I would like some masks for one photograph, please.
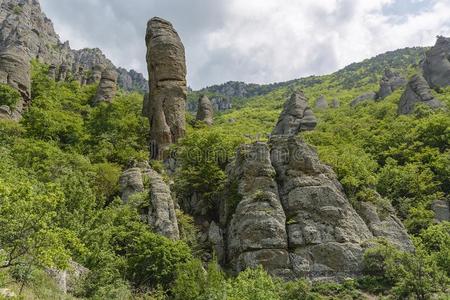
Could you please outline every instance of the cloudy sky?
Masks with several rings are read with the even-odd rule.
[[[186,47],[189,85],[196,89],[206,86],[233,80],[258,83],[267,83],[288,80],[314,74],[318,75],[332,72],[347,65],[389,50],[410,46],[433,45],[436,35],[450,35],[450,0],[41,0],[42,8],[54,22],[56,30],[63,40],[69,40],[73,48],[100,47],[116,65],[146,73],[144,39],[147,20],[156,15],[171,21],[179,33]]]

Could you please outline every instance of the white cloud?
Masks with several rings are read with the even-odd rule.
[[[172,21],[186,46],[190,84],[195,88],[231,80],[261,83],[287,80],[313,74],[329,73],[350,63],[364,59],[386,51],[408,46],[432,45],[437,34],[450,35],[450,0],[300,0],[133,0],[129,1],[113,0],[41,0],[44,9],[54,21],[57,30],[63,38],[71,40],[71,44],[77,47],[100,47],[116,64],[146,73],[144,37],[146,22],[151,16],[158,15]],[[402,7],[415,7],[406,12]]]

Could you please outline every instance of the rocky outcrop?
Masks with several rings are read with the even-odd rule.
[[[17,105],[9,110],[5,107],[2,110],[1,114],[3,118],[6,118],[18,120],[22,112],[29,104],[31,100],[31,80],[29,59],[28,58],[25,51],[21,48],[9,48],[0,52],[0,83],[7,84],[17,90],[20,94],[22,98]]]
[[[229,110],[233,108],[232,101],[228,98],[220,96],[213,96],[210,100],[214,111],[217,112],[221,112]],[[192,101],[187,103],[186,108],[189,112],[191,112],[195,113],[198,109],[198,101]]]
[[[406,87],[406,89],[401,98],[398,107],[398,114],[409,114],[413,113],[416,105],[420,103],[428,106],[434,109],[443,107],[442,103],[432,95],[432,92],[428,84],[421,74],[417,74],[411,78]]]
[[[4,0],[0,2],[0,51],[7,49],[21,47],[24,51],[28,61],[32,59],[37,59],[46,64],[54,66],[61,71],[59,79],[72,78],[79,80],[82,84],[87,73],[96,65],[102,65],[108,68],[117,69],[105,56],[99,48],[75,50],[71,49],[68,42],[62,43],[55,31],[52,23],[42,11],[38,0]],[[137,72],[131,71],[128,74],[132,81],[131,85],[139,91],[142,86],[144,91],[148,89],[148,85],[143,83],[143,76],[136,76]],[[127,71],[120,71],[124,73]]]
[[[333,108],[339,108],[340,106],[340,101],[336,98],[335,97],[332,101],[331,106]]]
[[[404,226],[401,221],[396,215],[394,208],[390,204],[386,204],[385,207],[368,202],[362,202],[357,204],[356,208],[359,214],[363,218],[374,237],[379,237],[384,238],[392,244],[405,251],[413,251],[414,247]]]
[[[107,69],[102,72],[100,81],[94,101],[97,104],[101,102],[106,102],[111,103],[116,94],[117,90],[117,77],[118,75],[115,70],[109,69]]]
[[[89,269],[88,269],[77,263],[70,260],[68,269],[64,270],[52,269],[47,269],[46,271],[50,277],[54,279],[58,287],[62,292],[66,294],[68,293],[72,293],[76,292],[85,276],[89,273]]]
[[[326,96],[321,95],[316,101],[315,106],[315,108],[320,109],[324,109],[328,108],[328,103],[325,97]]]
[[[196,117],[197,121],[201,121],[210,126],[213,124],[214,111],[211,102],[207,96],[203,94],[198,101],[198,109]]]
[[[437,200],[432,203],[431,208],[435,215],[435,220],[438,222],[443,222],[445,221],[450,222],[450,205],[448,201],[442,200]]]
[[[438,88],[445,87],[450,85],[450,39],[442,36],[438,36],[436,44],[426,53],[426,57],[422,65],[424,79],[425,78],[431,88]]]
[[[239,272],[249,267],[255,267],[261,263],[271,274],[280,275],[290,272],[288,248],[288,241],[286,229],[286,217],[278,195],[278,188],[274,177],[275,171],[271,164],[269,146],[265,143],[257,143],[252,145],[244,145],[238,149],[236,160],[230,170],[229,175],[238,185],[237,191],[240,201],[233,213],[227,229],[227,262],[233,266],[235,271]]]
[[[329,278],[338,279],[361,274],[363,253],[375,237],[384,237],[402,249],[410,251],[413,247],[406,231],[392,208],[382,210],[367,202],[361,203],[357,210],[351,205],[331,168],[321,163],[315,150],[298,137],[283,135],[273,135],[268,143],[259,142],[249,145],[243,145],[238,149],[235,161],[228,168],[229,182],[227,188],[228,193],[221,206],[221,225],[225,233],[226,264],[231,266],[237,272],[260,264],[270,273],[287,279],[308,277],[312,279]]]
[[[308,104],[308,100],[302,91],[295,91],[291,96],[287,102],[285,103],[284,108],[274,129],[271,135],[295,135],[299,133],[299,132],[312,130],[316,127],[317,121],[311,109]]]
[[[154,159],[160,159],[164,157],[164,153],[171,143],[176,143],[179,139],[185,135],[185,109],[187,93],[186,76],[185,50],[180,38],[170,22],[159,18],[153,18],[148,22],[146,38],[147,50],[147,59],[149,78],[149,117],[151,129],[150,136],[154,150],[151,156]]]
[[[350,106],[353,107],[354,107],[362,103],[375,100],[377,96],[378,95],[374,92],[369,92],[358,96],[358,97],[351,101]]]
[[[170,189],[167,183],[165,183],[161,175],[155,171],[146,163],[141,163],[127,170],[123,173],[120,179],[120,188],[122,201],[129,203],[135,195],[145,195],[144,199],[140,199],[141,202],[132,204],[137,205],[141,212],[142,219],[148,223],[154,232],[174,240],[179,240],[179,235],[178,222],[176,217],[175,206],[174,202],[172,198]]]
[[[391,94],[396,90],[403,87],[407,84],[407,80],[398,73],[394,72],[390,69],[386,69],[383,77],[381,80],[380,85],[380,89],[377,95],[378,100],[379,99],[383,99],[390,95]]]

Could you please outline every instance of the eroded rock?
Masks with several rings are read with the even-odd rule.
[[[136,166],[125,171],[120,178],[120,188],[122,201],[126,203],[132,201],[144,201],[144,203],[131,203],[139,205],[141,212],[141,217],[149,224],[153,231],[168,238],[175,240],[179,240],[179,234],[178,223],[175,210],[175,205],[171,195],[169,185],[165,183],[161,175],[155,171],[146,163],[141,163]],[[135,196],[146,196],[142,199],[134,199]]]
[[[117,77],[118,75],[116,71],[111,69],[107,69],[102,72],[100,81],[94,101],[97,104],[101,102],[105,102],[110,103],[112,102],[117,92]]]
[[[316,101],[315,106],[315,108],[320,109],[325,109],[329,107],[328,105],[327,98],[326,100],[325,96],[321,95]]]
[[[359,96],[353,100],[351,101],[350,106],[354,107],[362,103],[375,100],[377,96],[378,95],[374,92],[369,92]]]
[[[380,89],[378,93],[378,99],[383,99],[390,95],[391,94],[396,90],[403,87],[407,84],[407,80],[398,73],[394,72],[390,69],[386,69],[383,77],[381,80],[380,85]]]
[[[441,88],[450,85],[450,39],[442,36],[438,36],[436,44],[426,53],[426,57],[422,65],[424,79],[425,78],[431,88]]]
[[[409,114],[413,113],[415,108],[417,104],[421,103],[426,105],[434,109],[443,107],[443,104],[437,99],[433,95],[431,89],[428,84],[424,78],[421,74],[417,74],[411,78],[406,87],[406,89],[401,98],[399,103],[398,110],[398,114]]]
[[[214,121],[213,122],[214,113],[212,104],[208,97],[206,95],[202,95],[204,96],[201,96],[198,102],[198,107],[196,119],[205,123],[208,125],[212,125]]]
[[[146,39],[147,49],[147,60],[149,76],[149,115],[150,125],[152,129],[150,135],[153,150],[151,156],[154,159],[162,159],[169,145],[176,142],[185,135],[185,110],[187,93],[186,76],[185,50],[180,38],[170,22],[159,18],[153,18],[148,22]]]
[[[435,214],[435,220],[438,222],[450,221],[450,205],[448,201],[442,200],[437,200],[432,203],[431,208],[432,210]]]
[[[291,96],[287,102],[285,103],[283,111],[280,116],[276,126],[273,131],[271,135],[295,135],[299,133],[299,132],[312,130],[317,126],[317,121],[311,108],[309,107],[308,102],[306,97],[302,91],[295,91]]]

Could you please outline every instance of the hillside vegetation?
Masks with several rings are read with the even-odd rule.
[[[294,88],[303,88],[312,106],[316,98],[323,94],[328,100],[339,98],[341,107],[314,111],[320,123],[315,131],[304,134],[303,138],[318,149],[321,159],[333,167],[354,206],[362,199],[373,201],[383,208],[383,203],[392,203],[413,238],[416,248],[415,253],[403,253],[382,240],[365,254],[365,273],[358,279],[337,283],[313,283],[303,280],[287,283],[271,277],[261,269],[250,269],[234,277],[221,270],[213,260],[207,265],[202,264],[202,246],[197,240],[197,231],[191,217],[178,210],[182,241],[174,242],[151,232],[142,221],[135,206],[122,203],[119,197],[119,176],[131,162],[148,159],[148,120],[141,116],[142,94],[121,92],[110,105],[104,103],[94,107],[91,102],[96,90],[96,85],[81,86],[76,82],[54,82],[46,77],[46,65],[33,64],[33,104],[19,124],[11,121],[0,120],[0,247],[0,287],[6,286],[29,299],[44,299],[48,297],[62,297],[55,286],[42,284],[50,280],[45,270],[49,267],[64,269],[74,261],[90,270],[74,285],[71,293],[73,297],[83,299],[230,299],[234,300],[287,299],[363,299],[369,294],[384,295],[393,299],[429,299],[433,297],[444,299],[449,290],[450,262],[450,223],[436,224],[430,206],[435,199],[448,199],[450,186],[450,117],[448,111],[432,111],[426,107],[418,107],[413,115],[398,117],[396,111],[401,89],[382,101],[364,103],[353,108],[347,104],[363,92],[376,91],[384,68],[389,66],[407,75],[412,75],[423,51],[422,47],[391,52],[346,68],[333,74],[297,80],[250,98],[235,99],[237,109],[216,115],[214,127],[206,127],[189,117],[188,136],[175,146],[182,166],[171,179],[156,162],[153,167],[163,173],[168,181],[172,180],[179,202],[187,190],[200,192],[206,200],[212,199],[224,189],[226,178],[226,164],[232,160],[237,144],[267,139],[275,124],[284,102]],[[189,152],[220,150],[224,157],[190,161]],[[450,90],[442,90],[435,95],[450,106]]]

